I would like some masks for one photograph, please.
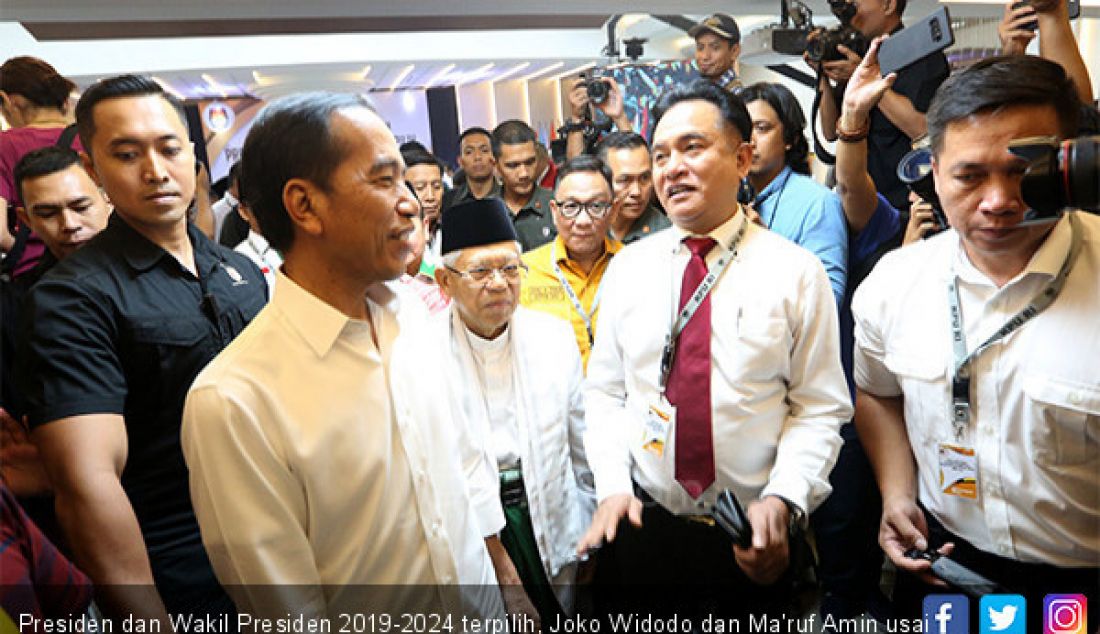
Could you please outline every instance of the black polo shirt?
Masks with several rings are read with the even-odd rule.
[[[227,599],[218,585],[204,550],[190,500],[187,471],[180,444],[180,426],[185,397],[197,373],[235,337],[265,304],[268,295],[262,274],[249,259],[212,242],[191,225],[187,225],[199,279],[188,271],[171,255],[135,231],[116,212],[102,232],[47,273],[29,292],[24,309],[25,335],[19,345],[20,380],[32,428],[74,415],[117,414],[124,416],[128,442],[128,456],[121,479],[143,533],[157,587],[170,612],[201,611]]]
[[[897,178],[896,171],[898,163],[911,149],[911,139],[897,127],[876,106],[871,113],[867,151],[868,171],[874,181],[877,190],[890,201],[896,209],[908,209],[908,187]],[[900,70],[892,89],[910,100],[915,109],[922,113],[927,112],[934,94],[949,74],[950,68],[943,52],[935,52]],[[899,26],[892,34],[904,27]],[[842,96],[838,94],[838,103]]]

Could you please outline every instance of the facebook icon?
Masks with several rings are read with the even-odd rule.
[[[965,595],[957,594],[938,594],[925,596],[923,603],[923,631],[933,634],[969,634],[969,604],[968,599]]]

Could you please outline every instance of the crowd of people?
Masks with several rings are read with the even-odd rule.
[[[1100,308],[1100,217],[1072,209],[1031,222],[1020,184],[1027,165],[1008,145],[1027,136],[1067,139],[1097,132],[1090,82],[1062,3],[1044,0],[1004,8],[1002,54],[951,72],[942,52],[883,77],[876,58],[884,38],[902,29],[905,0],[857,0],[853,24],[871,43],[863,56],[845,47],[817,68],[821,128],[837,144],[834,190],[813,179],[806,116],[790,89],[778,83],[741,84],[736,19],[716,13],[695,26],[697,80],[667,89],[649,114],[651,130],[633,131],[614,80],[604,103],[591,104],[581,82],[570,92],[565,161],[556,164],[523,120],[461,131],[455,174],[420,143],[400,145],[362,96],[307,92],[272,101],[253,121],[224,197],[213,202],[179,102],[148,76],[102,78],[68,105],[74,85],[40,59],[16,57],[0,66],[0,198],[3,277],[0,603],[11,620],[36,631],[42,618],[82,614],[93,600],[98,614],[170,623],[170,615],[331,615],[367,610],[509,619],[513,630],[608,614],[820,615],[832,618],[920,618],[923,597],[946,589],[929,561],[943,555],[1040,607],[1045,593],[1079,594],[1100,606],[1100,343],[1092,320]],[[897,176],[898,161],[921,142],[930,148],[936,200],[920,200]],[[737,531],[715,520],[714,507],[731,496],[744,510]],[[583,124],[598,109],[616,128],[596,140]],[[1038,23],[1040,56],[1025,52],[1032,19]],[[1037,607],[1026,616],[1031,632],[1043,616]]]

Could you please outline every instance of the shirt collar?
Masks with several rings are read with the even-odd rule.
[[[791,172],[790,166],[785,166],[768,184],[762,191],[757,194],[757,199],[760,200],[767,198],[773,195],[784,186]]]
[[[728,219],[706,235],[714,239],[718,244],[724,248],[728,248],[745,220],[745,213],[738,204],[737,211]],[[689,233],[677,225],[673,224],[674,231],[678,238],[673,246],[673,252],[679,252],[683,245],[683,239],[689,237],[698,237],[698,234]]]
[[[541,217],[545,215],[548,209],[549,196],[539,195],[544,190],[536,184],[534,189],[530,198],[517,214],[521,213],[525,211],[529,211]]]
[[[303,288],[279,269],[277,273],[277,285],[279,292],[272,295],[271,303],[287,320],[319,357],[325,357],[349,323],[357,322]],[[388,287],[381,291],[379,304],[386,308],[393,294]]]
[[[117,213],[112,213],[109,219],[109,227],[121,234],[123,257],[131,267],[137,271],[142,272],[149,270],[163,258],[169,255],[167,251],[138,232]],[[222,256],[192,223],[186,222],[187,235],[195,255],[196,266],[202,274],[205,270],[200,263],[199,253],[213,257],[217,261],[223,260]]]
[[[1052,278],[1057,275],[1068,256],[1072,240],[1072,232],[1067,218],[1063,215],[1048,234],[1023,270],[1015,279],[1020,279],[1030,274],[1041,274]],[[954,242],[954,272],[962,282],[980,284],[990,284],[989,278],[972,264],[963,247],[961,240],[958,236]],[[949,277],[953,272],[949,269],[945,273]]]
[[[565,263],[573,263],[568,257],[566,248],[562,237],[559,233],[554,240],[553,252],[556,258],[556,263],[560,264]],[[604,252],[597,261],[597,263],[610,257],[616,254],[623,248],[623,244],[619,241],[605,236],[604,241]]]

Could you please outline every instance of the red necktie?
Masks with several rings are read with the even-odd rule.
[[[675,477],[693,498],[698,498],[715,479],[711,417],[711,306],[709,293],[680,333],[675,355],[667,383],[666,394],[670,403],[676,406]],[[692,254],[683,275],[679,305],[681,311],[707,274],[706,256],[716,243],[713,238],[688,238],[683,241]]]

